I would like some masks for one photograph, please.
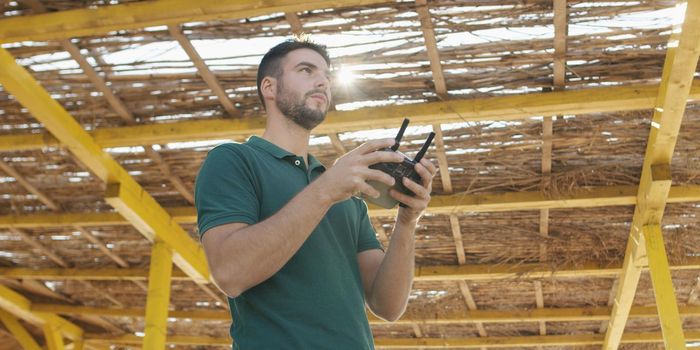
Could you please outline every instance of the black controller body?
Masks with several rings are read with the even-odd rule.
[[[387,209],[394,208],[398,202],[403,208],[407,206],[403,203],[401,203],[389,195],[390,190],[394,189],[399,192],[411,196],[416,195],[403,184],[403,179],[406,178],[418,184],[422,184],[422,179],[415,169],[416,164],[421,161],[430,146],[435,135],[432,131],[414,159],[409,158],[398,150],[400,141],[409,123],[409,119],[404,119],[395,139],[395,144],[391,147],[378,150],[378,152],[396,152],[403,156],[403,161],[399,163],[379,163],[369,166],[369,168],[382,171],[394,178],[395,182],[393,186],[389,186],[381,182],[371,180],[366,182],[376,189],[380,194],[379,198],[365,197],[364,199],[369,202],[380,206]]]
[[[405,177],[421,185],[422,181],[420,176],[415,170],[416,162],[399,152],[404,158],[402,163],[379,163],[371,165],[369,168],[382,171],[395,179],[395,184],[392,186],[387,186],[386,184],[374,181],[368,181],[368,183],[380,192],[380,197],[376,199],[369,197],[365,197],[366,201],[376,204],[384,208],[389,209],[394,207],[398,202],[401,206],[405,206],[389,195],[389,190],[393,189],[410,196],[416,195],[403,184],[403,178]],[[381,151],[396,152],[388,148],[378,150]]]

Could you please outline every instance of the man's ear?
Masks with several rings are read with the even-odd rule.
[[[268,77],[263,78],[261,82],[261,91],[264,100],[274,100],[276,95],[277,87],[277,81],[275,78],[267,76]]]

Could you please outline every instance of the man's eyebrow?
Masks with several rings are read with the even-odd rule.
[[[295,68],[302,66],[306,66],[310,68],[316,69],[320,68],[318,66],[310,62],[304,61],[302,61],[295,66]],[[331,76],[331,71],[328,69],[326,69],[325,72],[326,75]]]

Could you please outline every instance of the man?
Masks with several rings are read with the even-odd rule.
[[[257,81],[259,95],[268,115],[267,125],[262,138],[253,136],[245,144],[223,144],[210,151],[197,178],[195,191],[199,230],[213,278],[220,289],[228,295],[233,322],[231,333],[235,349],[374,349],[373,340],[365,311],[365,303],[377,316],[390,321],[398,319],[406,308],[414,271],[414,231],[419,218],[430,201],[431,183],[437,169],[425,159],[416,167],[423,180],[422,185],[404,178],[404,184],[417,195],[411,197],[395,191],[390,194],[407,206],[399,208],[390,244],[385,254],[368,219],[366,203],[355,196],[378,196],[378,192],[365,182],[372,179],[393,186],[393,177],[367,166],[380,162],[400,162],[403,157],[393,152],[376,151],[393,144],[393,140],[370,141],[341,157],[327,170],[307,152],[311,130],[324,120],[331,101],[329,58],[324,47],[309,42],[287,41],[271,49],[261,61]]]

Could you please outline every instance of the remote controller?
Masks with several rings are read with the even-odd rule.
[[[380,170],[392,176],[395,180],[395,185],[389,186],[380,182],[370,180],[366,182],[380,192],[380,196],[376,198],[366,196],[362,197],[368,202],[373,203],[387,209],[394,208],[398,202],[403,208],[406,206],[389,195],[389,190],[392,188],[400,192],[412,196],[416,195],[413,192],[404,186],[402,179],[406,177],[419,184],[422,184],[422,179],[419,174],[415,171],[415,166],[423,157],[431,144],[436,133],[431,132],[420,150],[414,159],[410,159],[400,152],[398,152],[399,143],[409,123],[409,119],[404,119],[401,127],[395,139],[395,144],[391,147],[378,150],[379,151],[397,152],[405,157],[402,163],[378,163],[370,166],[371,169]]]

